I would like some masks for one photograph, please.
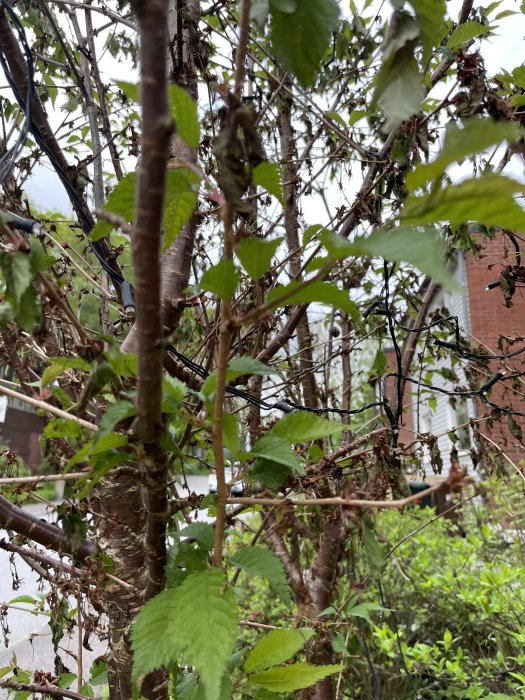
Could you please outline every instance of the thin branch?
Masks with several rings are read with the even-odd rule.
[[[487,435],[478,430],[477,431],[478,434],[495,448],[497,449],[499,453],[503,456],[521,478],[525,481],[525,475],[523,472],[513,461],[503,449]]]
[[[68,690],[66,690],[54,685],[47,685],[30,684],[11,681],[6,681],[0,680],[0,687],[16,690],[51,696],[52,695],[58,697],[69,698],[73,700],[89,700],[89,696],[84,695]]]
[[[217,376],[214,407],[213,444],[217,482],[217,494],[218,498],[213,557],[214,565],[218,567],[222,567],[222,554],[224,533],[226,518],[226,505],[228,494],[225,476],[223,436],[223,428],[224,406],[227,368],[231,341],[231,304],[229,300],[223,300],[221,304],[221,327],[219,341]],[[232,261],[233,256],[233,212],[226,202],[223,206],[224,236],[224,246],[223,259]]]
[[[241,9],[240,26],[240,34],[236,54],[235,81],[234,94],[237,99],[241,98],[245,71],[245,63],[249,32],[249,24],[251,0],[243,0]]]
[[[96,432],[99,428],[94,424],[84,420],[74,415],[53,406],[43,401],[32,398],[6,387],[0,385],[0,392],[10,397],[15,398],[36,408],[58,417],[74,421],[81,425],[84,428]]]
[[[325,506],[333,506],[355,508],[392,508],[401,509],[410,504],[418,500],[438,491],[447,489],[453,485],[457,486],[462,482],[463,474],[458,475],[451,474],[447,479],[440,483],[432,486],[419,493],[401,499],[393,500],[379,500],[347,499],[341,497],[325,498],[312,498],[296,499],[286,498],[276,499],[272,498],[244,497],[232,497],[227,499],[227,504],[240,504],[248,506],[253,505],[265,505],[286,507]]]
[[[74,2],[71,0],[50,0],[53,4],[65,5],[76,8],[84,9],[88,9],[92,11],[97,12],[113,20],[113,22],[120,23],[137,32],[137,26],[132,22],[114,12],[102,5],[98,7],[86,3]]]
[[[65,481],[73,481],[86,476],[86,472],[72,472],[72,473],[19,477],[0,477],[0,485],[16,485],[31,484],[38,485],[39,483]]]

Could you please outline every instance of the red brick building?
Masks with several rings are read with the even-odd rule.
[[[464,387],[467,383],[467,375],[475,370],[470,383],[475,389],[484,385],[493,375],[500,371],[505,373],[504,377],[493,385],[487,395],[491,403],[525,414],[525,280],[517,282],[513,296],[505,298],[505,284],[499,284],[502,273],[521,274],[519,266],[525,262],[525,236],[514,239],[523,249],[523,261],[507,234],[498,233],[494,239],[478,236],[479,254],[458,254],[455,276],[460,288],[453,292],[442,290],[435,299],[433,308],[446,307],[451,315],[457,316],[462,337],[471,345],[473,354],[502,355],[516,353],[514,357],[488,359],[484,362],[470,362],[465,359],[458,361],[458,354],[451,348],[445,350],[437,365],[438,369],[454,369]],[[510,417],[503,412],[499,414],[489,405],[477,399],[451,398],[445,394],[418,391],[415,386],[407,386],[400,442],[413,445],[417,432],[438,435],[438,447],[444,462],[443,474],[448,472],[452,445],[448,432],[472,419],[473,427],[458,431],[459,440],[456,444],[462,464],[472,470],[471,449],[480,455],[486,467],[496,456],[510,467],[508,459],[525,470],[525,417],[517,415]],[[434,373],[433,383],[444,389],[452,389],[454,383]],[[423,468],[427,474],[432,473],[428,451],[424,449]],[[447,341],[455,342],[451,334]]]

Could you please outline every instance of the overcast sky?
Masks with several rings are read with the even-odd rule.
[[[519,11],[520,0],[503,0],[492,16],[504,10],[514,10],[517,14],[499,20],[499,29],[495,35],[483,40],[483,54],[488,72],[491,77],[503,68],[510,69],[525,62],[524,42],[525,32],[525,15]],[[58,179],[47,164],[35,167],[33,175],[26,188],[31,201],[41,210],[58,210],[66,214],[71,212],[69,201]],[[116,62],[106,60],[104,66],[106,73],[105,79],[130,79],[129,75],[123,76],[124,67]],[[374,9],[382,6],[381,13],[388,17],[392,10],[390,3],[384,0],[374,0],[368,12],[372,13]],[[462,0],[448,0],[449,12],[453,18],[458,16]],[[518,177],[522,174],[523,166],[515,162],[507,172]]]

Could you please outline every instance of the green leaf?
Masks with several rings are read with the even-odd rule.
[[[169,87],[169,98],[171,114],[175,122],[177,135],[190,147],[195,148],[199,147],[200,137],[200,127],[198,117],[197,104],[185,90],[177,85],[171,84]]]
[[[414,55],[415,43],[412,42],[400,49],[390,58],[384,62],[376,78],[376,89],[372,103],[373,109],[378,101],[387,118],[382,130],[386,132],[398,126],[402,121],[411,117],[418,111],[425,96],[425,89],[422,77],[419,72],[418,64]]]
[[[271,433],[267,433],[260,438],[252,449],[248,454],[251,456],[257,456],[265,459],[292,468],[290,469],[298,470],[302,468],[301,462],[291,447],[290,442],[287,440]]]
[[[245,663],[245,670],[248,674],[254,671],[264,670],[272,666],[285,662],[296,654],[306,643],[315,634],[314,630],[307,628],[301,629],[279,629],[273,630],[260,639],[254,647],[248,656]]]
[[[384,566],[384,562],[383,549],[376,537],[373,520],[370,517],[366,516],[361,519],[364,546],[370,570],[371,576],[378,576],[382,573]]]
[[[298,289],[279,304],[280,306],[292,304],[318,302],[324,303],[335,307],[349,314],[354,321],[360,319],[360,314],[357,306],[354,301],[350,299],[349,292],[337,288],[335,284],[328,282],[314,282],[303,288],[300,282],[295,281],[285,286],[276,287],[268,296],[266,302],[272,302],[291,291]]]
[[[134,656],[134,678],[174,662],[182,652],[186,664],[193,666],[200,674],[205,690],[205,700],[219,700],[221,692],[221,679],[232,650],[237,631],[237,608],[232,590],[225,588],[225,574],[217,568],[203,572],[189,575],[178,588],[167,590],[147,602],[137,617],[132,632]]]
[[[108,211],[121,217],[127,222],[131,222],[134,216],[135,202],[135,194],[137,179],[137,172],[130,172],[122,178],[110,193],[104,206],[104,210]],[[100,219],[92,230],[90,235],[91,239],[95,241],[108,235],[114,227],[107,221]]]
[[[410,3],[414,9],[420,26],[421,37],[423,48],[423,63],[426,64],[430,59],[433,47],[439,44],[446,31],[444,21],[446,10],[446,5],[445,0],[410,0]]]
[[[219,263],[209,268],[202,277],[200,286],[203,290],[211,292],[219,297],[223,299],[230,299],[233,295],[241,278],[235,267],[234,263],[230,260],[221,260]]]
[[[66,689],[70,687],[75,680],[77,679],[77,675],[73,673],[69,672],[68,673],[64,673],[60,675],[56,685],[60,688]]]
[[[342,127],[346,129],[347,125],[345,121],[341,115],[337,112],[332,111],[328,111],[327,113],[326,111],[326,117],[339,124]]]
[[[175,536],[179,539],[183,537],[195,539],[201,548],[207,551],[212,551],[214,544],[214,530],[212,526],[207,523],[200,522],[196,522],[189,525],[178,532]]]
[[[42,386],[46,386],[50,384],[67,369],[78,369],[86,371],[91,369],[90,363],[78,356],[76,357],[53,357],[48,359],[51,363],[50,367],[46,367],[42,375]]]
[[[282,185],[282,178],[280,166],[276,163],[271,163],[267,161],[263,161],[252,170],[252,178],[253,184],[261,187],[277,198],[280,203],[284,206],[284,201]]]
[[[306,688],[327,677],[342,670],[344,666],[338,665],[329,665],[317,666],[307,663],[301,662],[286,666],[274,668],[254,674],[248,677],[248,681],[254,685],[259,685],[269,690],[277,692],[290,692]]]
[[[372,256],[379,256],[397,262],[405,262],[413,265],[440,283],[451,288],[457,286],[455,281],[446,268],[443,243],[441,239],[433,228],[425,228],[421,229],[402,226],[388,231],[382,230],[376,230],[369,237],[356,239],[355,244],[361,248],[365,254]]]
[[[384,610],[383,606],[373,603],[368,603],[364,602],[366,603],[359,604],[350,608],[345,608],[345,615],[358,617],[363,619],[373,626],[373,621],[370,617],[370,612],[379,612]]]
[[[34,275],[45,270],[49,269],[56,260],[53,256],[47,254],[40,240],[34,238],[31,242],[30,260],[31,270]]]
[[[10,301],[16,310],[21,301],[24,294],[31,284],[32,276],[30,258],[27,254],[19,251],[9,252],[0,254],[0,263],[6,284],[6,294],[8,301]]]
[[[525,230],[525,212],[513,198],[516,193],[522,194],[525,190],[523,185],[502,175],[489,173],[481,177],[467,180],[457,185],[452,185],[428,195],[419,196],[411,195],[406,201],[401,215],[402,223],[419,225],[440,222],[449,222],[453,225],[459,225],[473,220],[489,226],[498,226],[515,230]]]
[[[489,33],[491,31],[490,27],[482,24],[475,20],[471,20],[460,25],[453,31],[446,44],[448,48],[456,48],[473,38]]]
[[[242,376],[249,375],[268,376],[277,372],[265,364],[249,356],[240,356],[232,359],[228,366],[226,374],[226,383]],[[215,390],[217,377],[217,372],[214,370],[203,385],[202,390],[205,395],[209,395]]]
[[[274,55],[284,66],[288,70],[294,74],[305,88],[313,83],[321,62],[330,43],[332,33],[338,27],[339,10],[336,0],[297,0],[295,9],[292,14],[276,7],[277,2],[272,0],[272,15],[270,27],[270,39]]]
[[[267,488],[275,489],[282,485],[286,480],[291,472],[290,468],[276,462],[260,458],[259,457],[250,468],[249,473],[250,480],[255,482],[260,481]]]
[[[115,81],[116,85],[124,92],[127,97],[138,104],[140,101],[140,88],[138,83],[133,83],[126,81]]]
[[[369,112],[365,110],[359,110],[357,109],[352,111],[349,118],[349,122],[350,126],[352,126],[362,119],[368,116],[370,116],[370,112]]]
[[[118,422],[135,415],[136,411],[135,405],[129,401],[121,400],[109,405],[98,425],[98,432],[97,434],[101,436],[110,433]]]
[[[286,439],[293,443],[303,442],[320,439],[325,437],[343,432],[348,427],[339,423],[325,419],[313,413],[302,411],[296,411],[286,415],[274,425],[270,433]]]
[[[200,178],[194,171],[187,168],[168,169],[167,174],[165,200],[163,216],[164,239],[163,244],[163,250],[167,250],[172,244],[183,227],[188,221],[197,203],[200,182]]]
[[[125,435],[120,433],[110,432],[112,433],[103,434],[96,440],[90,452],[91,455],[96,455],[104,453],[114,449],[122,447],[128,444],[128,437]]]
[[[479,153],[490,147],[498,144],[505,140],[512,141],[517,140],[519,131],[517,125],[502,121],[498,122],[489,119],[479,118],[466,121],[461,127],[455,122],[450,122],[447,127],[443,147],[437,158],[431,163],[418,165],[412,172],[408,173],[406,180],[407,187],[412,191],[421,186],[426,182],[439,176],[444,172],[447,166],[456,161],[460,161],[470,154]]]
[[[271,587],[283,602],[289,604],[291,600],[290,592],[282,563],[272,551],[260,546],[246,546],[236,552],[231,560],[232,565],[238,567],[252,576],[261,576],[267,579]]]
[[[276,250],[282,241],[282,237],[270,241],[266,241],[258,238],[250,237],[242,239],[236,251],[238,257],[245,270],[254,281],[260,280],[268,270],[272,259]]]
[[[236,416],[230,413],[223,413],[223,441],[226,448],[230,450],[235,457],[237,456],[240,450],[240,442],[237,428],[238,424],[238,420]]]

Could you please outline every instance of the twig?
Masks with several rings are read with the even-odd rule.
[[[78,423],[83,427],[94,432],[98,430],[97,426],[74,415],[53,406],[43,401],[32,398],[8,388],[0,385],[0,392],[6,395],[24,402],[46,412],[61,418],[72,420]]]
[[[512,460],[502,448],[488,436],[480,431],[477,431],[477,433],[499,451],[500,453],[508,462],[522,479],[525,481],[525,476],[522,471]]]
[[[236,98],[240,99],[242,92],[242,88],[244,80],[246,54],[249,34],[249,20],[251,0],[243,0],[242,4],[240,22],[240,34],[236,54],[235,81],[234,94]]]
[[[55,4],[62,4],[77,8],[86,9],[103,14],[105,16],[112,19],[114,22],[121,23],[136,32],[137,28],[133,23],[107,8],[103,5],[99,7],[93,6],[86,3],[74,2],[70,0],[50,0]]]
[[[313,498],[297,499],[283,498],[279,499],[269,498],[232,497],[227,499],[225,503],[232,504],[281,506],[285,508],[291,506],[333,506],[357,508],[395,508],[400,509],[433,493],[449,487],[453,485],[457,485],[462,481],[463,474],[456,476],[452,476],[440,483],[432,486],[419,493],[401,499],[393,500],[379,500],[347,499],[339,497],[325,498]]]
[[[0,478],[0,485],[9,485],[36,484],[47,482],[68,481],[72,481],[86,476],[86,472],[71,472],[73,473],[34,476],[18,477],[4,477]]]
[[[214,566],[222,567],[222,556],[224,532],[226,519],[226,505],[228,494],[225,476],[223,437],[223,423],[225,392],[227,368],[231,341],[231,304],[229,300],[224,300],[221,304],[221,326],[219,342],[217,373],[214,408],[213,445],[217,483],[217,494],[218,498],[214,545]],[[233,213],[228,203],[224,203],[223,208],[224,234],[224,259],[232,261],[233,256]]]
[[[239,622],[240,627],[241,626],[247,626],[256,628],[272,630],[275,629],[279,629],[275,626],[261,623],[254,622],[249,620],[243,620]]]
[[[30,684],[11,681],[0,681],[0,687],[40,694],[50,696],[52,695],[60,697],[69,698],[73,700],[89,700],[89,696],[84,695],[71,691],[60,688],[54,685],[46,685]]]
[[[385,554],[384,559],[386,559],[390,556],[405,542],[417,534],[429,525],[439,519],[445,516],[456,509],[475,498],[477,494],[474,494],[454,504],[446,510],[434,516],[420,526],[403,537]],[[423,492],[417,495],[420,498]]]

